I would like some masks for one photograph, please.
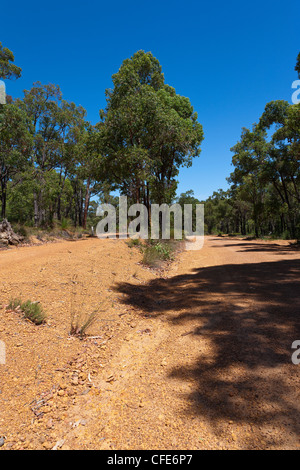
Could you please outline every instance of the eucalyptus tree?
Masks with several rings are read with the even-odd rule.
[[[299,122],[300,112],[300,105],[290,105],[287,101],[273,101],[267,104],[264,112],[260,119],[259,126],[265,130],[273,130],[269,145],[269,156],[268,163],[270,180],[274,186],[281,200],[287,216],[289,220],[289,229],[292,237],[296,236],[296,227],[299,217],[300,169],[299,162],[300,146],[300,126]]]
[[[31,129],[33,137],[33,149],[31,155],[32,176],[34,180],[34,221],[36,226],[51,222],[54,215],[61,221],[61,201],[67,179],[77,172],[80,158],[81,144],[87,123],[85,119],[86,111],[81,106],[77,106],[62,99],[62,94],[59,86],[51,84],[46,85],[36,82],[30,90],[25,90],[23,100],[18,100],[19,107],[25,110],[31,121]],[[50,184],[55,186],[51,191],[53,199],[50,205],[47,201],[47,185]],[[56,178],[48,177],[48,173],[54,172],[58,173]]]
[[[252,215],[254,222],[255,235],[259,236],[259,229],[262,223],[263,209],[265,189],[265,165],[268,153],[268,145],[266,139],[266,132],[254,124],[251,132],[249,129],[243,128],[240,141],[230,150],[234,153],[232,161],[235,168],[228,180],[237,187],[246,189],[239,194],[243,196],[244,200],[252,205]]]
[[[8,104],[0,107],[0,177],[1,211],[1,217],[6,218],[7,196],[7,190],[9,182],[17,175],[21,174],[27,170],[29,166],[29,157],[32,146],[32,140],[31,135],[28,129],[28,119],[25,113],[16,106],[12,104]]]
[[[5,47],[4,48],[1,42],[0,43],[0,79],[6,79],[19,78],[21,75],[22,69],[14,64],[14,55],[12,51]]]
[[[100,111],[103,125],[102,130],[103,147],[107,171],[114,179],[123,194],[128,195],[135,202],[144,202],[149,208],[150,202],[169,202],[174,197],[177,185],[176,178],[180,167],[184,165],[188,166],[192,164],[192,159],[200,154],[200,146],[203,139],[203,131],[191,104],[188,98],[178,95],[172,87],[165,85],[161,65],[151,52],[138,51],[131,58],[124,61],[119,70],[112,78],[114,88],[106,90],[107,104],[106,109]]]

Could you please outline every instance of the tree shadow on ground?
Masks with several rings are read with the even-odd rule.
[[[197,414],[210,420],[217,434],[222,423],[230,420],[239,425],[258,428],[264,446],[275,445],[293,446],[292,439],[299,439],[300,423],[299,393],[300,387],[299,368],[291,362],[292,353],[291,344],[300,338],[300,260],[279,260],[281,261],[236,265],[223,265],[196,269],[191,273],[164,279],[154,279],[144,285],[125,283],[118,284],[115,289],[124,294],[123,302],[138,308],[142,315],[160,318],[172,325],[182,325],[186,331],[177,339],[179,347],[188,350],[190,340],[199,349],[197,360],[192,364],[184,365],[184,355],[179,365],[171,370],[170,377],[196,384],[193,391],[186,396],[186,412],[192,416]]]
[[[256,242],[252,243],[248,242],[243,242],[241,243],[235,243],[229,244],[215,245],[214,248],[235,247],[240,247],[241,249],[236,251],[245,252],[270,252],[274,254],[278,253],[279,255],[286,254],[299,253],[300,249],[300,245],[295,243],[291,243],[287,245],[283,245],[275,243],[262,243]]]

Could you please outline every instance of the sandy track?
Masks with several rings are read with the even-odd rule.
[[[140,255],[137,249],[129,249],[124,241],[102,241],[96,239],[17,249],[0,253],[1,279],[2,287],[0,300],[4,305],[13,294],[41,301],[48,313],[48,324],[41,327],[32,326],[12,312],[0,311],[0,339],[7,344],[7,364],[0,366],[0,435],[7,436],[3,448],[51,448],[58,443],[61,448],[97,449],[294,449],[299,448],[299,367],[291,363],[291,343],[300,338],[299,251],[294,251],[287,243],[232,240],[208,237],[201,252],[182,252],[166,273],[155,273],[139,265]],[[99,308],[99,319],[90,334],[101,337],[83,341],[68,338],[71,305],[75,298],[71,280],[75,272],[80,278],[76,293],[77,305],[86,309]]]

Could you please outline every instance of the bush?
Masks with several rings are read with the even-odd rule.
[[[143,257],[142,262],[147,265],[152,266],[158,265],[160,261],[164,261],[168,260],[173,259],[172,252],[173,252],[173,248],[171,244],[158,241],[154,240],[150,240],[148,245],[143,250]]]
[[[19,310],[23,313],[25,318],[26,318],[32,322],[37,325],[44,323],[46,319],[46,315],[41,306],[38,302],[33,302],[29,300],[23,302],[18,298],[10,300],[7,308],[11,310]]]
[[[61,224],[61,229],[63,230],[67,230],[71,225],[71,221],[69,219],[62,217]]]
[[[127,243],[128,247],[132,248],[132,247],[136,246],[140,246],[141,244],[141,242],[139,238],[133,239],[135,238],[130,238]]]
[[[28,239],[28,232],[24,226],[20,226],[17,230],[17,234],[21,236],[25,239]]]

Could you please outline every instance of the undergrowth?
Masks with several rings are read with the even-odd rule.
[[[30,300],[24,302],[19,298],[11,299],[6,309],[22,312],[25,318],[26,318],[36,325],[40,325],[46,321],[46,315],[42,307],[39,302],[35,302]]]

